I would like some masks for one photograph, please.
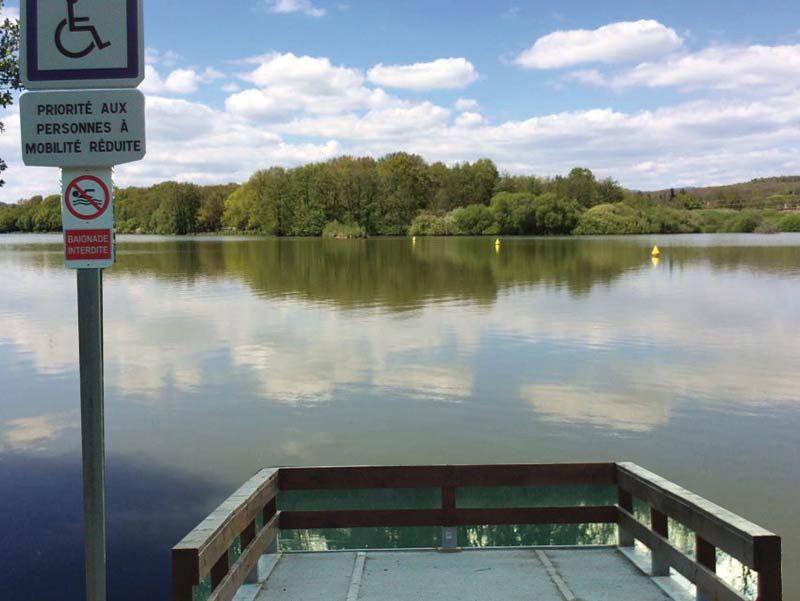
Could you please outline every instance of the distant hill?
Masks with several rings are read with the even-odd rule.
[[[779,209],[788,208],[793,209],[800,208],[800,176],[781,176],[775,177],[754,179],[748,182],[719,186],[677,188],[655,191],[635,193],[655,201],[668,201],[682,193],[697,199],[704,205],[713,208],[772,208]]]

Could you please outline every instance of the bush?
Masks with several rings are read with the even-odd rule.
[[[669,234],[682,233],[696,233],[701,231],[700,223],[697,217],[693,213],[688,210],[684,210],[668,207],[658,206],[645,214],[650,222],[650,230],[655,233]]]
[[[550,193],[538,196],[534,199],[533,208],[535,225],[533,232],[524,232],[548,235],[558,235],[569,234],[577,225],[583,210],[580,204],[571,200],[559,198],[554,194]]]
[[[486,230],[492,226],[494,222],[494,216],[490,208],[480,204],[473,204],[465,207],[454,209],[450,214],[456,229],[456,233],[463,235],[481,235]]]
[[[324,238],[349,239],[366,238],[366,233],[365,228],[357,224],[343,224],[335,220],[334,221],[328,222],[323,229],[322,234],[323,239]]]
[[[780,229],[777,223],[771,219],[764,219],[754,231],[754,233],[763,234],[774,234],[780,232]]]
[[[451,215],[439,216],[429,213],[422,213],[413,220],[409,230],[409,235],[416,236],[443,236],[452,235],[457,232]]]
[[[731,218],[724,223],[720,231],[728,233],[752,233],[758,228],[761,223],[763,216],[757,213],[750,211],[742,211]]]
[[[693,212],[699,219],[700,228],[703,233],[717,233],[721,231],[726,221],[732,218],[737,213],[729,209],[703,209]]]
[[[583,213],[573,233],[577,235],[604,235],[656,233],[652,224],[645,214],[641,211],[622,203],[598,205]]]
[[[781,231],[786,232],[800,232],[800,213],[794,213],[785,216],[780,220],[779,225]]]

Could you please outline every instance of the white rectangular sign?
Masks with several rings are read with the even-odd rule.
[[[145,103],[143,94],[137,90],[120,89],[113,90],[36,91],[23,93],[20,97],[20,113],[23,162],[29,166],[107,166],[140,160],[145,154]]]
[[[113,190],[111,168],[91,169],[70,168],[62,170],[62,215],[65,249],[65,265],[69,268],[104,268],[112,266],[115,260]]]
[[[84,88],[135,87],[142,81],[144,73],[142,10],[142,0],[20,0],[21,29],[20,64],[22,81],[26,89],[61,89]]]

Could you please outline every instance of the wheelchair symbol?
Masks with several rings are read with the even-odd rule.
[[[87,23],[91,20],[90,17],[79,17],[75,16],[75,6],[79,0],[66,0],[68,13],[68,17],[62,20],[56,28],[54,40],[58,51],[64,56],[70,58],[81,58],[86,56],[96,49],[101,50],[111,45],[111,42],[104,42],[101,38],[96,28],[92,25],[81,23]],[[67,27],[70,33],[76,33],[87,32],[91,34],[92,40],[84,47],[77,51],[68,49],[64,44],[64,34]]]

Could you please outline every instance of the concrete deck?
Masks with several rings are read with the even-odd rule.
[[[366,551],[303,553],[285,553],[264,559],[261,568],[263,576],[269,575],[262,583],[242,586],[235,601],[471,601],[673,601],[691,598],[688,590],[684,591],[668,578],[651,578],[633,557],[614,547],[558,548],[470,549],[450,553],[433,550]]]

